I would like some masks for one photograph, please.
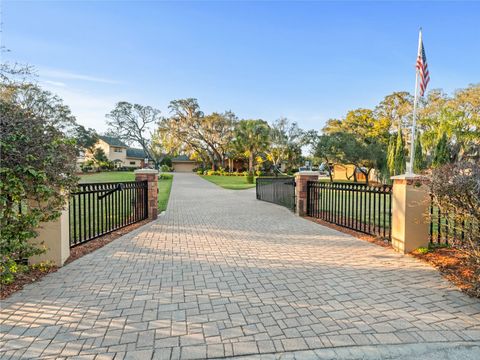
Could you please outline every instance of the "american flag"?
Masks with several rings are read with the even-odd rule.
[[[423,96],[424,94],[430,79],[427,61],[422,39],[420,41],[419,51],[416,64],[416,68],[419,74],[420,78],[420,96]]]

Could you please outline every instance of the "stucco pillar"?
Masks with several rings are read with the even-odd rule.
[[[68,205],[61,213],[60,217],[53,221],[41,223],[38,229],[36,229],[38,236],[30,241],[40,248],[42,247],[46,249],[46,252],[42,254],[33,256],[29,259],[29,264],[36,264],[42,262],[52,262],[57,266],[63,266],[63,265],[70,255],[69,232],[69,214]]]
[[[296,213],[300,216],[305,216],[307,213],[307,205],[308,201],[307,196],[307,181],[317,181],[319,177],[319,173],[312,171],[303,171],[295,174],[295,180],[296,186],[295,190],[296,200]]]
[[[153,220],[157,219],[158,215],[158,171],[153,169],[140,169],[135,171],[135,181],[148,181],[148,219]]]
[[[405,254],[410,252],[419,247],[427,247],[429,243],[429,229],[430,225],[428,216],[430,205],[429,187],[425,184],[425,178],[417,175],[401,175],[392,177],[393,182],[392,205],[392,245],[395,250]]]

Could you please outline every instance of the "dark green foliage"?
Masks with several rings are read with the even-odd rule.
[[[103,149],[101,148],[95,148],[93,156],[95,161],[99,163],[100,162],[107,162],[109,161]]]
[[[396,145],[395,144],[394,170],[394,174],[397,175],[405,174],[406,168],[405,143],[403,137],[401,129],[397,134]]]
[[[385,163],[385,153],[381,144],[369,138],[362,138],[350,133],[344,132],[336,132],[338,133],[325,134],[320,136],[315,146],[315,156],[324,159],[326,163],[354,164],[358,171],[364,174],[368,182],[370,171],[374,168],[381,168]]]
[[[88,128],[88,129],[81,125],[77,125],[74,132],[74,136],[78,149],[78,151],[83,150],[87,150],[92,151],[94,147],[98,140],[98,136],[94,129]]]
[[[160,163],[160,165],[166,165],[171,168],[172,166],[172,161],[171,157],[168,156],[164,158]]]
[[[395,164],[396,144],[396,140],[397,136],[395,134],[391,134],[389,141],[387,152],[387,166],[389,175],[391,176],[395,175]]]
[[[0,251],[1,283],[7,283],[13,281],[13,274],[16,270],[16,263],[33,255],[41,253],[42,249],[36,247],[27,241],[36,236],[35,228],[42,222],[49,221],[58,217],[65,203],[65,196],[76,184],[75,169],[76,149],[75,140],[66,137],[51,119],[43,117],[32,111],[25,110],[15,103],[1,98],[0,103],[0,142],[2,157],[0,168]]]
[[[432,166],[436,168],[449,163],[450,161],[450,151],[447,136],[444,132],[442,136],[440,139],[435,148]]]
[[[423,152],[420,136],[421,135],[417,133],[415,140],[415,144],[414,163],[414,173],[420,174],[426,167],[426,163],[425,158]]]

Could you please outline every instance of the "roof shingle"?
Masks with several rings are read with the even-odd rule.
[[[99,139],[103,140],[103,141],[112,146],[123,147],[128,147],[125,143],[118,138],[110,136],[106,136],[102,135],[103,136],[99,136]]]

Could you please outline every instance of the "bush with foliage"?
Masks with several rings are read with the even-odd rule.
[[[253,172],[249,172],[247,176],[247,183],[252,184],[254,183],[254,174]]]
[[[172,171],[171,167],[165,164],[162,164],[160,168],[161,172],[168,172]]]
[[[65,108],[56,98],[37,88],[17,88],[3,85],[0,89],[0,142],[2,157],[0,168],[0,257],[1,283],[8,283],[12,281],[20,263],[26,259],[43,251],[29,241],[37,235],[35,230],[41,222],[51,221],[58,217],[65,204],[65,195],[78,183],[75,175],[76,157],[75,141],[66,136],[63,131],[72,120]],[[26,103],[26,90],[31,97]]]
[[[480,164],[475,162],[464,161],[456,163],[444,165],[433,170],[431,177],[431,189],[435,205],[438,206],[442,214],[449,214],[450,220],[452,220],[457,224],[465,224],[464,240],[453,244],[455,247],[468,254],[470,261],[475,273],[474,278],[478,280],[474,287],[474,291],[480,295]]]

